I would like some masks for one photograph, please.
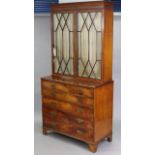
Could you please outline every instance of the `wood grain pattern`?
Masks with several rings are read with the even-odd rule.
[[[66,114],[62,112],[52,109],[50,109],[50,110],[45,107],[43,108],[44,118],[44,122],[43,126],[49,129],[50,129],[54,130],[59,131],[70,134],[70,135],[75,136],[79,138],[84,139],[90,141],[94,140],[93,139],[93,132],[92,123],[90,121],[86,121],[86,119],[83,124],[82,124],[77,121],[80,118],[73,118]]]
[[[80,96],[76,96],[68,93],[69,94],[65,93],[62,93],[54,91],[50,91],[45,89],[42,90],[42,95],[45,97],[55,99],[55,100],[69,102],[73,104],[78,104],[82,106],[91,107],[93,106],[93,99],[91,98],[85,98]]]
[[[61,111],[54,108],[50,108],[45,106],[43,108],[43,115],[45,119],[45,121],[50,122],[55,122],[53,121],[57,122],[70,123],[77,126],[78,127],[90,129],[93,129],[93,121],[85,118],[83,118],[80,116],[74,116],[74,118],[72,114]]]
[[[112,80],[112,51],[113,45],[112,47],[113,41],[112,43],[113,37],[113,3],[111,2],[106,2],[97,1],[93,2],[69,3],[55,4],[51,6],[52,11],[52,15],[54,13],[72,13],[74,17],[73,26],[74,24],[73,37],[73,44],[74,50],[73,63],[74,73],[72,77],[72,75],[68,75],[57,73],[52,72],[52,76],[59,79],[59,78],[63,77],[66,78],[68,77],[77,79],[81,81],[91,81],[106,82]],[[103,59],[101,66],[101,79],[96,79],[84,77],[80,77],[78,74],[78,49],[77,42],[78,44],[77,37],[77,13],[82,12],[93,12],[91,11],[95,12],[99,12],[99,11],[103,13],[104,18],[102,26],[102,61]],[[52,69],[54,72],[54,65],[52,65],[53,69]]]
[[[72,86],[76,86],[84,88],[94,88],[102,86],[104,84],[106,84],[112,81],[105,81],[107,82],[99,81],[100,80],[94,81],[88,80],[88,78],[85,78],[82,80],[78,78],[69,77],[68,75],[67,77],[60,75],[62,76],[51,75],[47,75],[49,76],[46,76],[40,79],[43,81],[43,80],[46,81],[44,80],[49,81],[55,83],[59,83],[68,85]]]
[[[72,116],[78,116],[84,118],[88,118],[86,119],[92,120],[93,118],[93,109],[85,108],[81,106],[76,105],[68,102],[64,102],[48,98],[43,98],[43,101],[44,107],[50,108],[48,109],[53,108],[59,110],[60,110],[69,114],[72,114]]]
[[[44,82],[43,78],[42,80],[44,84],[42,84],[42,89],[43,117],[43,129],[46,129],[51,130],[51,129],[68,135],[68,134],[72,137],[77,138],[83,141],[88,142],[90,151],[95,152],[97,149],[97,144],[98,142],[106,137],[109,138],[106,140],[111,141],[112,139],[112,111],[113,89],[113,82],[105,84],[100,87],[94,88],[93,93],[94,91],[94,98],[84,97],[83,96],[80,103],[78,99],[76,96],[72,96],[68,90],[69,89],[64,89],[65,93],[57,94],[56,95],[56,91],[50,91],[50,86],[54,83],[49,81],[47,81],[51,83]],[[64,86],[64,84],[60,84],[56,87],[62,89]],[[86,134],[86,131],[88,131],[91,130],[91,134]],[[87,104],[90,103],[91,102],[85,102],[90,99],[92,104]],[[47,133],[46,130],[44,130],[44,134]],[[81,130],[81,128],[85,129],[86,130]],[[80,127],[80,131],[79,129],[78,127]],[[53,96],[51,95],[54,94]]]
[[[111,84],[106,85],[102,87],[95,89],[95,96],[94,101],[95,105],[94,110],[95,110],[94,114],[95,132],[95,142],[101,141],[100,140],[104,137],[111,135],[112,131],[112,118],[113,104],[112,106],[113,100],[113,82],[111,82]]]
[[[42,107],[43,127],[43,134],[47,135],[51,131],[66,135],[73,138],[83,141],[88,144],[88,149],[92,152],[96,152],[97,150],[98,143],[102,140],[106,138],[109,142],[112,141],[112,124],[113,102],[113,91],[112,68],[112,60],[113,20],[113,4],[110,2],[104,2],[99,1],[99,2],[68,3],[62,4],[56,4],[52,5],[51,10],[51,24],[52,22],[52,13],[68,13],[72,12],[74,17],[73,27],[74,27],[73,33],[74,61],[74,76],[68,76],[52,72],[52,74],[48,76],[41,78]],[[101,80],[94,79],[81,77],[78,77],[78,63],[77,36],[76,32],[77,22],[77,12],[91,12],[100,11],[104,17],[102,28],[102,65],[101,69],[102,71],[101,76],[102,74]],[[52,63],[52,71],[54,71],[54,66]],[[51,25],[51,31],[52,29],[52,23]],[[53,39],[53,33],[52,36]]]
[[[93,89],[82,88],[80,87],[70,86],[62,84],[57,83],[53,83],[49,81],[45,81],[45,79],[42,83],[43,90],[44,89],[45,89],[49,91],[61,91],[59,92],[69,93],[80,96],[93,97],[94,95]]]
[[[95,153],[97,150],[97,144],[89,144],[88,147],[91,152]]]
[[[106,8],[111,8],[113,7],[113,3],[111,1],[110,3],[108,2],[95,1],[93,2],[85,2],[69,3],[53,4],[51,7],[53,12],[57,12],[72,11],[76,10],[80,11],[97,10],[102,10]]]
[[[109,9],[105,9],[104,12],[105,17],[104,20],[105,25],[104,30],[104,38],[106,39],[103,39],[103,63],[104,61],[103,66],[103,71],[102,73],[103,81],[108,81],[112,80],[112,57],[113,41],[113,15],[112,8],[107,8]]]

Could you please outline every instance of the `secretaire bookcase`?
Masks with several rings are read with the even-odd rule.
[[[43,133],[46,134],[52,131],[80,140],[88,144],[89,151],[95,152],[97,149],[97,144],[102,140],[106,138],[110,142],[112,139],[112,120],[113,98],[112,62],[112,47],[113,25],[113,6],[111,2],[104,2],[99,1],[99,2],[68,3],[60,4],[55,4],[51,6],[51,17],[52,59],[52,73],[48,76],[41,78],[42,98]]]

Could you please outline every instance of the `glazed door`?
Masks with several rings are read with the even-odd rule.
[[[78,76],[80,77],[84,77],[96,79],[101,79],[102,57],[102,33],[103,17],[101,12],[81,12],[77,14],[77,38],[78,58]]]
[[[84,78],[101,79],[102,62],[102,47],[103,25],[104,25],[103,21],[103,16],[101,12],[76,12],[72,13],[53,13],[52,17],[53,47],[52,51],[53,57],[53,73],[62,75],[80,77]]]
[[[68,75],[71,76],[74,74],[73,67],[73,59],[74,55],[73,48],[73,14],[71,13],[54,13],[52,16],[52,32],[53,38],[52,36],[53,42],[53,47],[52,51],[53,57],[53,73],[58,74]]]

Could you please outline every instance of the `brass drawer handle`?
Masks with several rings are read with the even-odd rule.
[[[51,97],[55,98],[56,96],[56,94],[55,93],[51,93]]]
[[[79,91],[78,93],[79,95],[83,95],[83,92]]]
[[[81,108],[77,108],[76,112],[77,111],[79,113],[81,113],[83,110]]]
[[[50,113],[53,117],[54,115],[55,117],[56,113],[55,111],[51,111]]]
[[[80,118],[77,118],[76,121],[81,124],[82,122],[83,124],[84,120]]]
[[[54,85],[51,85],[51,90],[56,88],[55,87]]]
[[[84,132],[78,129],[77,128],[76,133],[80,134],[78,135],[83,135],[84,133]]]

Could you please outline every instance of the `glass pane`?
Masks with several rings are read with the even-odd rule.
[[[56,56],[58,57],[59,63],[61,61],[62,57],[62,31],[60,26],[58,26],[56,33],[56,39],[57,37],[56,41],[56,45],[58,45],[53,47],[56,49]]]
[[[103,19],[102,14],[101,12],[85,12],[83,13],[78,13],[77,18],[77,23],[78,23],[77,27],[77,31],[78,51],[78,75],[82,77],[86,77],[98,79],[101,79],[101,66],[102,58],[101,60],[102,44],[102,23]]]
[[[73,75],[73,14],[63,13],[59,13],[57,14],[53,14],[53,53],[54,59],[53,57],[54,69],[54,73],[57,73],[69,75]]]
[[[81,46],[81,52],[80,50],[81,53],[79,55],[80,57],[83,61],[85,65],[86,65],[86,64],[88,60],[89,53],[88,52],[88,38],[89,40],[88,36],[88,32],[86,27],[85,25],[81,31],[80,37],[81,43],[80,42]]]
[[[96,36],[97,46],[97,50],[96,57],[97,55],[97,60],[101,60],[102,52],[101,54],[102,50],[102,36],[100,32],[98,33],[97,31]]]
[[[64,37],[63,38],[63,47],[64,59],[66,63],[69,59],[69,40],[70,42],[69,37],[69,32],[67,28],[67,27],[66,25],[63,32],[63,36],[66,36]]]

